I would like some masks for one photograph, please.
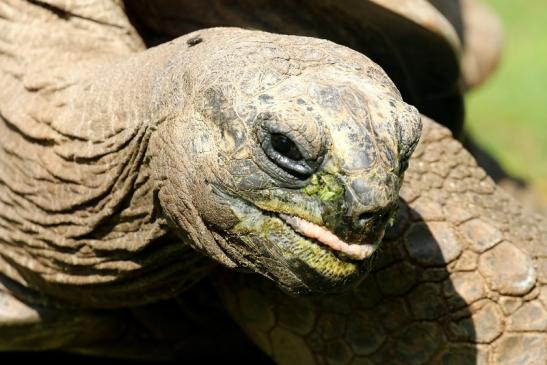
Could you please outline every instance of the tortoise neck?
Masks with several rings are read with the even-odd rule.
[[[104,60],[99,63],[86,61],[66,69],[63,78],[65,87],[33,94],[29,104],[42,106],[31,119],[19,118],[7,108],[0,118],[0,168],[7,172],[0,185],[0,272],[24,286],[66,301],[89,307],[112,307],[143,303],[173,295],[205,275],[212,266],[208,260],[196,255],[180,238],[171,234],[159,208],[149,164],[149,141],[160,120],[155,118],[149,99],[156,75],[164,68],[169,53],[159,49],[127,57]]]

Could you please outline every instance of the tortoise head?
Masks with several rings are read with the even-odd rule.
[[[173,90],[189,90],[190,98],[179,108],[175,108],[159,130],[164,151],[160,167],[163,178],[159,196],[162,208],[178,232],[189,234],[194,247],[226,264],[260,273],[276,281],[282,288],[295,293],[336,291],[356,282],[367,271],[371,257],[381,241],[385,229],[395,211],[398,194],[409,158],[419,138],[421,123],[416,109],[404,103],[398,91],[381,68],[359,53],[327,41],[238,30],[201,31],[202,42],[187,50],[179,62],[187,62],[186,57],[199,60],[196,67],[178,78],[179,87]]]

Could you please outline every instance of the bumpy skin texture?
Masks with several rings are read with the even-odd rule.
[[[277,33],[308,36],[327,39],[361,52],[383,67],[397,85],[405,100],[415,106],[423,113],[437,120],[441,120],[458,136],[463,124],[463,105],[458,56],[461,48],[455,29],[435,7],[445,10],[437,3],[449,3],[448,12],[452,12],[458,6],[454,0],[429,1],[425,0],[301,0],[296,2],[291,0],[205,0],[201,1],[183,0],[160,0],[154,1],[132,0],[124,2],[130,17],[137,25],[146,44],[156,44],[199,29],[217,26],[234,26]],[[420,55],[434,53],[435,57],[421,57]]]
[[[0,3],[0,168],[1,296],[0,349],[59,349],[122,356],[167,356],[176,350],[154,326],[169,327],[165,321],[141,321],[159,314],[185,319],[184,314],[133,306],[175,296],[208,274],[217,261],[231,268],[240,267],[260,272],[294,292],[331,291],[354,280],[368,268],[369,261],[357,265],[307,240],[301,241],[282,220],[262,211],[294,214],[324,225],[351,243],[359,232],[376,242],[381,235],[398,190],[405,163],[417,139],[419,127],[415,111],[404,104],[393,85],[376,65],[352,51],[324,41],[222,29],[203,31],[134,56],[145,48],[116,2],[10,1]],[[504,335],[477,329],[480,348],[507,362],[511,356],[543,356],[545,297],[545,274],[544,233],[533,229],[543,223],[529,220],[516,205],[498,193],[486,179],[445,132],[431,125],[447,154],[424,143],[422,172],[416,163],[402,195],[424,217],[448,262],[448,271],[480,272],[462,284],[486,282],[479,296],[491,298],[469,307],[479,316],[460,325],[465,329],[491,322],[502,323]],[[423,292],[450,293],[450,283],[437,290],[434,283],[446,282],[442,260],[423,224],[409,227],[413,214],[401,218],[379,258],[379,268],[371,278],[370,291],[344,298],[347,306],[371,297],[374,304],[362,304],[363,316],[378,303],[387,303],[387,313],[398,316],[406,309],[432,328],[444,327],[446,316],[429,317]],[[289,135],[301,144],[310,136],[309,148],[300,150],[302,155],[323,154],[320,167],[333,177],[315,173],[298,187],[289,175],[282,184],[272,176],[273,154],[265,158],[262,145],[272,125],[288,128],[282,133],[297,133],[294,121],[306,119],[301,135]],[[425,340],[413,344],[415,326],[395,334],[396,320],[377,331],[395,338],[384,347],[413,359],[412,352],[430,344]],[[472,217],[443,221],[454,200],[461,202],[473,199]],[[295,338],[279,327],[269,350],[278,361],[286,361],[278,343],[291,343]],[[256,217],[276,225],[276,240],[256,228]],[[329,269],[341,263],[355,266],[348,281]],[[508,256],[522,260],[505,276],[496,275]],[[305,354],[310,348],[320,361],[330,345],[311,347],[301,346],[294,354]],[[430,352],[447,345],[441,335],[430,350],[413,362],[434,361]],[[173,342],[192,343],[192,331],[175,331]],[[298,247],[315,247],[294,252],[274,246],[287,238]],[[374,189],[350,194],[354,180],[363,180]],[[358,230],[352,219],[365,213],[374,218]],[[345,314],[326,300],[307,303]],[[331,203],[349,219],[324,214]],[[313,92],[330,87],[346,94],[341,103],[336,92]],[[278,322],[284,326],[298,326],[299,317]],[[339,145],[322,136],[321,131],[347,143]],[[407,303],[395,297],[411,293],[418,292]],[[404,234],[404,247],[389,243]],[[366,130],[363,134],[339,130],[345,127]],[[518,319],[503,319],[497,307]],[[490,304],[498,291],[503,297],[498,304]],[[514,337],[510,331],[529,331],[525,336]],[[237,293],[245,292],[244,282],[232,289]],[[273,285],[268,295],[282,298]],[[456,334],[468,339],[472,330],[460,332]],[[242,160],[248,171],[238,175]],[[231,305],[236,318],[240,318],[236,304]],[[256,342],[264,337],[255,328]],[[124,306],[132,309],[96,310]],[[432,284],[421,288],[418,279]],[[278,305],[266,302],[263,310]],[[252,317],[243,319],[252,328]],[[357,161],[368,168],[354,168]],[[297,258],[305,265],[292,265]],[[311,266],[320,261],[320,270]]]
[[[322,40],[224,28],[201,31],[134,55],[140,46],[131,34],[111,25],[98,34],[77,31],[109,19],[88,19],[77,11],[91,11],[86,7],[36,4],[13,1],[2,6],[2,23],[7,39],[3,53],[1,131],[2,192],[0,269],[7,279],[67,305],[102,308],[136,305],[172,296],[204,277],[214,265],[206,256],[232,268],[251,270],[271,278],[287,291],[298,293],[339,291],[352,284],[371,268],[368,259],[381,239],[393,211],[407,161],[419,138],[420,119],[416,109],[404,103],[398,91],[380,67],[353,50]],[[50,30],[57,20],[67,32],[66,46]],[[104,37],[104,51],[94,51]],[[43,35],[42,43],[35,44],[35,34]],[[339,248],[332,249],[317,241],[322,240]],[[15,49],[17,41],[27,45]]]
[[[52,80],[54,85],[32,89],[6,71],[6,103],[2,113],[2,164],[7,172],[2,183],[2,272],[17,283],[73,304],[103,308],[143,303],[173,295],[204,276],[213,264],[189,247],[232,268],[242,268],[262,273],[290,292],[333,292],[353,283],[370,268],[367,259],[380,240],[393,209],[408,159],[419,137],[420,119],[416,109],[407,105],[383,71],[363,55],[327,41],[218,27],[192,34],[130,57],[72,63]],[[297,234],[279,215],[295,216],[325,227],[350,245],[367,250],[361,256],[336,256],[330,248]],[[275,149],[274,137],[286,138],[299,156],[290,158]],[[26,98],[37,98],[29,110],[23,107]],[[45,108],[33,109],[38,102],[45,102]]]
[[[231,314],[251,338],[280,364],[543,364],[547,358],[547,231],[541,218],[528,213],[497,187],[446,129],[426,119],[421,141],[411,161],[401,193],[399,218],[387,235],[372,273],[354,290],[342,295],[312,298],[298,298],[285,295],[255,276],[224,276],[218,287]]]
[[[323,40],[220,28],[216,30],[195,32],[176,42],[188,49],[169,62],[165,72],[169,74],[156,88],[167,92],[156,95],[166,119],[151,147],[158,143],[173,150],[157,152],[157,179],[161,180],[158,198],[165,213],[178,231],[191,232],[196,229],[196,219],[187,219],[190,204],[205,226],[199,234],[191,235],[191,245],[224,263],[258,272],[274,280],[286,290],[297,293],[335,291],[349,285],[370,268],[366,260],[379,241],[393,209],[407,161],[419,137],[420,121],[416,109],[402,102],[400,95],[382,70],[366,58],[351,50]],[[295,232],[285,216],[298,217],[324,227],[349,244],[371,250],[355,260],[335,255],[332,250]],[[275,136],[290,139],[298,158],[279,152],[274,142]],[[172,91],[189,89],[189,100],[181,103]],[[203,61],[183,72],[175,72],[196,59]],[[201,43],[188,47],[186,42],[199,39]]]

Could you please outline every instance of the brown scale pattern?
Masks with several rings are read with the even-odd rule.
[[[492,364],[543,363],[546,357],[547,263],[545,224],[499,190],[446,130],[426,121],[423,140],[413,160],[402,193],[401,214],[378,256],[374,271],[352,293],[322,298],[293,298],[280,293],[273,284],[249,275],[225,275],[218,286],[233,316],[260,347],[280,363],[360,364]],[[158,221],[143,225],[151,235],[135,234],[140,239],[128,248],[121,237],[134,234],[137,226],[148,220],[150,210],[127,209],[113,220],[114,224],[107,237],[99,226],[110,207],[148,199],[148,175],[145,168],[131,181],[135,189],[129,197],[124,173],[143,159],[140,147],[147,130],[134,126],[104,131],[101,138],[64,138],[79,133],[69,121],[62,125],[54,121],[73,84],[81,83],[87,75],[84,71],[79,79],[70,79],[66,65],[81,61],[91,54],[104,61],[146,48],[124,15],[120,1],[93,1],[87,2],[6,0],[0,3],[0,99],[3,103],[0,112],[0,235],[2,242],[0,265],[3,274],[24,285],[38,282],[32,273],[52,281],[83,284],[77,280],[109,281],[114,273],[129,272],[138,267],[129,265],[127,260],[102,260],[103,243],[111,239],[113,249],[131,253],[165,233]],[[155,359],[172,351],[160,335],[153,342],[148,332],[125,311],[60,311],[27,303],[44,300],[33,292],[18,292],[11,281],[2,277],[0,296],[1,310],[0,349],[35,349],[68,348],[93,353],[113,352],[112,341],[122,348],[128,336],[127,354],[144,353]],[[129,303],[149,300],[139,294],[146,286],[124,286],[108,285],[94,287],[95,297],[112,304],[121,296]],[[174,283],[166,280],[162,273],[188,269],[187,262],[180,267],[170,266],[165,257],[173,257],[168,243],[149,260],[163,262],[168,271],[145,273],[151,283],[163,282],[155,298],[173,295]],[[102,129],[101,116],[113,115],[127,121],[127,110],[106,108],[95,115],[86,115]],[[121,97],[121,106],[142,102],[138,97],[113,90],[103,98]],[[70,174],[72,162],[98,158],[102,163]],[[186,320],[183,310],[164,312],[160,304],[157,309],[170,322]],[[73,196],[68,206],[43,197],[52,192]],[[69,232],[69,237],[85,236],[88,246],[60,238],[60,230]],[[87,275],[67,275],[54,270],[69,264]],[[175,339],[186,344],[195,332],[174,332]],[[211,331],[200,320],[202,341],[209,345]],[[94,177],[108,175],[111,168],[118,168],[116,181]],[[85,99],[76,108],[85,112],[92,109]],[[38,183],[25,184],[30,170]],[[79,299],[94,307],[82,289]],[[87,142],[96,143],[100,148],[83,148]],[[122,151],[112,159],[106,151]],[[138,294],[128,298],[123,288]],[[24,275],[16,267],[30,267]],[[63,185],[65,190],[55,191],[55,185]],[[52,227],[48,235],[40,226]],[[154,310],[143,310],[153,319]],[[47,283],[37,289],[51,290]],[[167,327],[165,322],[156,321],[155,325]],[[116,86],[117,78],[106,80]],[[144,257],[132,262],[143,264]],[[130,341],[137,334],[141,341]]]
[[[254,276],[224,276],[220,290],[231,314],[256,344],[281,364],[523,364],[542,364],[547,357],[547,284],[546,279],[547,233],[540,217],[528,212],[497,187],[446,129],[425,119],[422,140],[411,162],[401,193],[401,206],[398,220],[387,234],[373,271],[352,293],[322,298],[296,298],[282,294],[271,284]]]

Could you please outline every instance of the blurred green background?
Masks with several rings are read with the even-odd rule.
[[[505,37],[505,44],[501,62],[497,71],[485,84],[467,96],[467,125],[482,147],[493,154],[509,172],[528,181],[547,203],[547,0],[482,0],[500,15],[504,25]]]

